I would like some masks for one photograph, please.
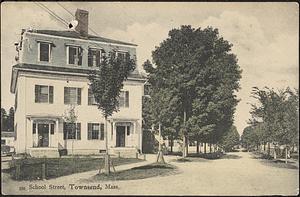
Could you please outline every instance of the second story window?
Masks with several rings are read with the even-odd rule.
[[[40,42],[38,43],[39,45],[39,50],[38,55],[39,53],[39,61],[50,62],[51,48],[51,43],[44,42]]]
[[[75,65],[82,65],[82,48],[78,46],[67,46],[67,50],[68,58],[67,56],[68,64]]]
[[[125,61],[127,56],[128,55],[130,54],[126,51],[116,51],[116,58],[121,59],[123,61]]]
[[[95,98],[93,94],[92,89],[88,89],[88,105],[96,105],[97,104],[95,100]]]
[[[81,88],[68,87],[64,87],[64,104],[74,104],[81,105]]]
[[[53,86],[37,85],[35,85],[35,103],[53,103]]]
[[[100,66],[102,56],[103,52],[101,49],[98,49],[90,48],[88,52],[88,66],[91,67]]]
[[[129,106],[129,91],[122,91],[120,92],[119,103],[119,107],[124,107],[128,108]]]

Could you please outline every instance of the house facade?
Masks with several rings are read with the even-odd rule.
[[[16,153],[27,153],[33,156],[58,156],[59,150],[66,149],[69,154],[96,154],[105,149],[104,118],[95,104],[94,98],[89,86],[88,73],[98,67],[104,56],[108,57],[110,53],[115,53],[116,57],[123,57],[129,54],[132,59],[136,59],[136,49],[137,45],[109,39],[88,34],[88,12],[83,10],[76,10],[76,18],[79,22],[75,30],[65,31],[43,30],[22,30],[21,39],[17,47],[18,54],[16,58],[17,64],[12,67],[11,92],[15,94],[15,132],[16,136],[15,143]],[[111,152],[122,151],[136,151],[142,149],[142,101],[145,80],[135,69],[124,82],[124,86],[121,92],[119,100],[119,111],[109,118],[107,124],[108,145]],[[73,107],[77,117],[76,123],[69,123],[64,119]]]

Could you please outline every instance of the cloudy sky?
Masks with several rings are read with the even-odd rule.
[[[72,13],[78,8],[88,10],[90,27],[101,36],[135,43],[139,45],[137,49],[139,67],[147,59],[151,59],[151,51],[163,40],[167,38],[168,31],[173,28],[177,28],[181,25],[191,25],[196,28],[211,26],[219,29],[220,35],[233,44],[233,52],[237,55],[239,64],[243,71],[240,90],[237,95],[241,99],[235,115],[235,124],[241,134],[249,117],[250,103],[254,102],[250,96],[251,88],[255,86],[262,87],[267,86],[277,88],[289,87],[298,88],[299,62],[298,52],[299,34],[299,11],[298,4],[294,3],[212,3],[203,2],[185,3],[181,2],[165,3],[146,2],[142,3],[132,2],[128,3],[108,2],[85,3],[77,2],[61,2],[60,4]],[[15,62],[14,57],[16,53],[13,43],[19,40],[21,29],[31,27],[38,29],[45,29],[66,30],[66,26],[59,22],[35,4],[30,2],[6,2],[1,4],[1,106],[7,109],[14,104],[14,95],[10,94],[9,89],[12,66]],[[70,21],[74,18],[56,2],[43,2],[47,7],[66,21]]]

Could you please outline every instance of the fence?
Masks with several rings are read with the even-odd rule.
[[[12,160],[10,164],[10,172],[13,179],[18,180],[41,180],[53,178],[67,175],[82,172],[99,169],[104,167],[104,158],[83,157],[73,156],[75,157],[53,158],[30,158],[32,157],[27,158]],[[138,153],[135,158],[126,158],[120,157],[112,158],[114,165],[127,164],[127,163],[136,162],[138,158]],[[143,154],[144,160],[147,158]]]

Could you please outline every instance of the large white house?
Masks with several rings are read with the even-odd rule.
[[[66,149],[69,154],[96,154],[105,149],[104,130],[104,118],[94,102],[94,98],[89,88],[88,72],[100,65],[102,57],[112,52],[121,57],[128,53],[130,57],[136,59],[136,45],[88,34],[88,12],[83,10],[76,10],[76,17],[78,24],[74,30],[63,31],[45,30],[22,30],[20,42],[17,46],[18,55],[16,59],[18,63],[12,67],[11,92],[15,94],[15,143],[16,153],[27,153],[33,156],[58,156],[58,150]],[[145,80],[135,69],[124,83],[120,98],[119,112],[113,114],[108,120],[108,144],[111,151],[125,151],[132,150],[136,151],[142,149],[142,100]],[[75,105],[75,110],[77,114],[76,130],[70,130],[69,124],[64,121],[64,114],[69,111],[70,105]]]

